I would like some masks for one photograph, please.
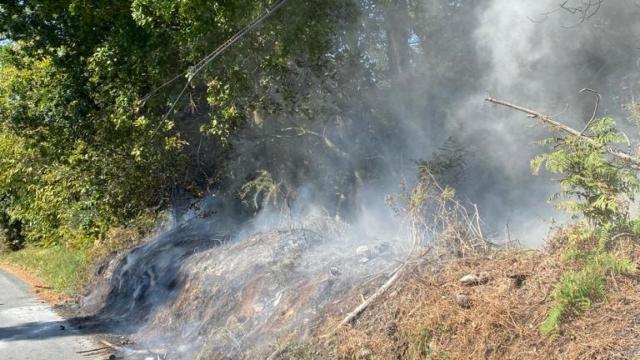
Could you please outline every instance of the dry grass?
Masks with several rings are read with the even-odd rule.
[[[365,312],[351,327],[345,327],[330,339],[316,339],[312,346],[316,358],[374,359],[636,359],[640,352],[640,283],[635,275],[612,275],[609,281],[610,288],[608,300],[595,303],[582,315],[568,318],[559,333],[550,337],[542,336],[539,329],[552,303],[549,294],[568,267],[556,251],[497,251],[491,255],[455,260],[439,272],[425,272],[418,268]],[[487,273],[490,279],[486,284],[469,287],[460,284],[459,279],[469,273]],[[640,247],[631,240],[618,243],[617,250],[636,260],[640,257]],[[455,298],[460,294],[464,295],[471,301],[468,308],[459,305]],[[518,277],[525,279],[519,284]]]

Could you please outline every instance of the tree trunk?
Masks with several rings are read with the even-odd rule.
[[[410,27],[410,19],[407,0],[389,0],[387,3],[385,21],[385,28],[387,35],[388,44],[387,48],[388,66],[391,76],[400,75],[406,70],[409,63],[410,51],[409,47]]]

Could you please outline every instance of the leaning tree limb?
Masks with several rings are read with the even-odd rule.
[[[552,117],[530,109],[504,101],[490,97],[485,99],[485,101],[510,108],[527,114],[531,117],[539,119],[542,123],[581,139],[591,144],[596,144],[594,139],[552,118]],[[636,168],[640,168],[640,159],[622,151],[609,147],[605,147],[606,152],[612,156],[622,161],[631,165]]]

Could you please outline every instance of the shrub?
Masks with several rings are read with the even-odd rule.
[[[628,205],[625,200],[632,199],[639,187],[637,171],[609,155],[608,150],[612,145],[622,142],[625,138],[616,130],[614,121],[610,118],[604,118],[594,123],[590,128],[589,136],[576,136],[556,137],[545,140],[543,144],[554,146],[552,151],[538,156],[532,160],[533,173],[538,173],[543,167],[550,172],[561,175],[560,183],[561,191],[555,194],[551,200],[558,201],[558,206],[570,212],[575,219],[583,218],[587,220],[573,228],[562,254],[565,260],[572,263],[576,269],[565,274],[552,292],[553,304],[540,329],[543,334],[548,335],[558,331],[561,323],[568,315],[578,314],[590,307],[593,301],[603,300],[606,296],[607,276],[612,273],[630,272],[635,270],[635,264],[626,259],[620,259],[609,252],[608,242],[615,233],[633,230],[638,227],[628,220]]]
[[[627,209],[623,200],[623,196],[632,200],[640,185],[636,170],[631,168],[608,156],[607,148],[617,143],[623,143],[624,137],[615,129],[615,122],[610,118],[604,118],[594,124],[591,128],[590,142],[586,137],[570,136],[560,138],[556,137],[547,139],[541,143],[554,146],[552,151],[535,157],[530,164],[535,175],[543,167],[549,172],[563,175],[560,180],[561,190],[552,197],[552,201],[558,201],[557,206],[568,211],[577,217],[584,216],[596,226],[605,225],[627,220]]]

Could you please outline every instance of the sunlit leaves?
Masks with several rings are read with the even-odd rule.
[[[180,119],[198,117],[198,127],[216,139],[216,145],[227,144],[236,131],[254,122],[272,121],[270,114],[303,114],[308,122],[313,113],[325,113],[322,106],[333,105],[332,113],[340,112],[321,88],[320,78],[329,78],[327,70],[340,68],[336,39],[357,17],[355,2],[348,0],[290,2],[238,43],[196,74],[194,65],[272,5],[274,1],[142,0],[53,1],[4,2],[0,18],[0,34],[15,41],[0,50],[0,134],[16,144],[17,151],[3,150],[7,160],[1,164],[6,172],[0,185],[0,195],[9,198],[1,208],[23,222],[30,241],[56,242],[70,239],[81,244],[101,235],[109,225],[124,223],[146,208],[166,205],[171,180],[184,169],[186,138],[201,134],[183,134]],[[178,97],[187,80],[191,80],[182,97]],[[228,148],[219,146],[219,155]]]
[[[550,172],[563,175],[559,182],[563,190],[552,197],[553,201],[564,199],[556,204],[574,214],[582,214],[599,225],[625,217],[625,209],[621,207],[622,195],[632,198],[640,185],[636,172],[610,158],[607,152],[607,147],[612,146],[625,140],[616,129],[614,120],[610,118],[604,118],[594,123],[590,129],[591,141],[581,137],[574,136],[547,139],[542,143],[553,146],[553,150],[547,153],[535,157],[530,164],[535,175],[543,168]]]

